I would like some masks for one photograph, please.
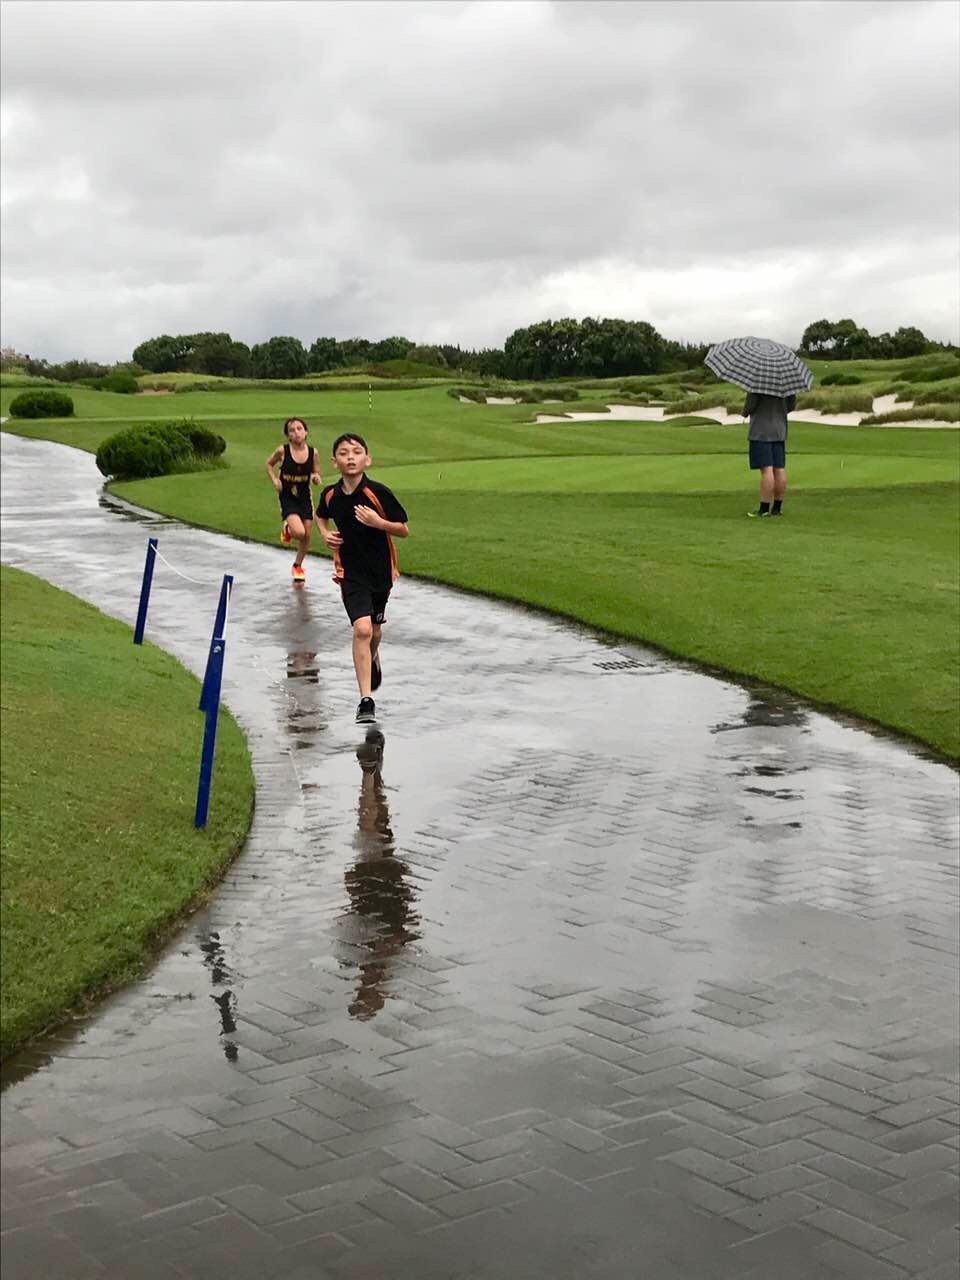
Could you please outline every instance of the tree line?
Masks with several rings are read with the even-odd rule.
[[[131,360],[110,366],[79,358],[55,364],[5,348],[0,353],[0,369],[21,368],[28,373],[70,383],[100,378],[123,371],[129,374],[181,372],[255,379],[290,379],[342,369],[370,369],[395,362],[408,362],[406,372],[419,372],[410,366],[513,379],[598,378],[672,372],[700,366],[711,344],[667,340],[648,322],[586,317],[545,320],[514,330],[500,348],[471,349],[448,343],[420,344],[400,335],[381,339],[317,337],[308,348],[298,337],[280,335],[250,346],[222,331],[149,337],[134,349]],[[901,358],[937,351],[957,351],[957,347],[928,339],[917,327],[909,326],[874,336],[850,318],[833,322],[823,318],[806,326],[798,349],[801,355],[826,359]]]
[[[807,326],[801,338],[800,354],[821,359],[898,359],[939,351],[957,351],[956,346],[933,341],[927,338],[920,329],[913,326],[900,326],[893,335],[886,332],[874,336],[852,319],[846,318],[838,321],[818,320]]]

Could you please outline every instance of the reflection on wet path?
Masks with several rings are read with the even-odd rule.
[[[656,1280],[767,1280],[787,1257],[796,1275],[925,1275],[955,1247],[957,1028],[957,777],[951,770],[767,689],[745,689],[521,610],[401,578],[385,632],[385,683],[377,698],[385,743],[356,727],[348,625],[321,565],[303,593],[289,589],[289,552],[233,541],[103,501],[92,458],[57,446],[3,436],[3,560],[41,575],[132,624],[147,535],[203,588],[158,569],[146,635],[201,673],[222,573],[235,574],[223,695],[247,734],[258,783],[250,840],[216,893],[141,980],[4,1067],[4,1280],[63,1275],[212,1280],[238,1275],[300,1280],[438,1277],[625,1280],[640,1258]],[[55,469],[62,488],[50,517],[23,498],[37,465]]]
[[[383,1008],[393,960],[408,942],[417,940],[414,890],[406,865],[397,854],[382,771],[385,742],[382,732],[368,728],[365,739],[355,752],[361,768],[354,864],[345,871],[344,880],[350,908],[341,918],[343,947],[358,953],[355,961],[341,960],[346,967],[354,963],[359,971],[359,984],[349,1008],[351,1016],[364,1020],[372,1018]]]

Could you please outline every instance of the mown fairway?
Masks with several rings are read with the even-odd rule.
[[[221,714],[210,818],[206,831],[195,831],[193,821],[203,717],[196,712],[199,683],[172,658],[153,646],[133,647],[130,629],[77,599],[6,565],[0,572],[2,587],[2,955],[3,989],[0,1048],[4,1052],[60,1018],[83,997],[129,978],[141,969],[157,941],[170,931],[186,905],[217,879],[247,833],[254,789],[249,757],[239,728],[228,714]]]
[[[781,521],[748,521],[744,513],[756,503],[756,478],[747,470],[743,427],[720,427],[695,417],[663,425],[622,422],[531,425],[532,407],[464,405],[433,389],[374,393],[372,413],[363,392],[195,392],[130,401],[91,392],[128,421],[148,403],[150,417],[194,414],[227,437],[230,469],[116,486],[131,501],[206,526],[265,541],[277,539],[277,502],[262,469],[286,415],[303,412],[324,455],[337,432],[357,429],[371,442],[375,475],[396,489],[410,512],[412,535],[400,550],[404,571],[533,604],[728,670],[761,678],[882,722],[958,756],[957,637],[958,432],[792,425],[787,512]],[[91,448],[121,423],[81,421],[16,425],[17,431]],[[223,414],[224,400],[251,413],[248,419]],[[314,589],[335,595],[321,574]]]

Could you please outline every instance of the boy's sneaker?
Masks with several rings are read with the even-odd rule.
[[[380,662],[379,653],[372,663],[371,678],[371,688],[374,692],[378,690],[382,682],[382,672]]]
[[[296,582],[305,582],[305,571],[301,565],[294,564],[291,571],[293,580]]]
[[[357,710],[356,717],[356,723],[370,723],[375,721],[375,704],[373,699],[369,697],[365,697],[360,700]]]
[[[382,766],[383,757],[384,737],[377,729],[368,729],[365,742],[358,747],[356,753],[359,762],[364,773],[374,773]]]
[[[749,518],[766,518],[770,516],[771,512],[757,511],[748,511],[747,514]]]
[[[287,546],[291,545],[293,540],[285,520],[282,525],[280,539],[282,545]]]

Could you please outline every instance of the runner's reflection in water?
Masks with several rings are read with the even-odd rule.
[[[362,1021],[372,1018],[383,1008],[392,961],[409,941],[421,936],[414,928],[418,921],[414,908],[414,889],[406,878],[407,864],[396,856],[386,793],[381,773],[384,745],[383,735],[377,729],[369,729],[365,742],[356,751],[362,772],[358,806],[357,830],[354,839],[357,860],[345,873],[345,884],[350,901],[349,940],[358,952],[359,984],[349,1008],[350,1015]]]
[[[218,1007],[221,1027],[220,1036],[224,1054],[228,1061],[236,1061],[240,1053],[235,1042],[228,1038],[236,1032],[237,1028],[234,1015],[237,1005],[236,995],[228,984],[232,982],[234,976],[227,963],[219,933],[212,931],[200,945],[205,965],[210,969],[212,985],[225,988],[220,994],[211,994],[210,998]]]

